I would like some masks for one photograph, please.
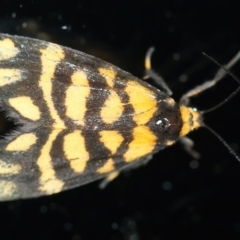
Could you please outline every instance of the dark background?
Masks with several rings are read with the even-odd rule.
[[[133,240],[146,239],[153,240],[178,239],[240,239],[240,164],[229,152],[218,139],[205,129],[200,129],[189,136],[195,141],[195,148],[203,155],[198,162],[190,156],[177,144],[160,152],[145,166],[121,175],[104,190],[98,190],[98,182],[52,196],[43,197],[36,199],[0,203],[0,239],[49,240],[47,239],[84,240],[90,239]],[[19,1],[5,0],[0,2],[0,32],[41,38],[87,52],[115,64],[141,78],[144,74],[144,67],[143,63],[146,51],[151,46],[157,47],[152,59],[153,68],[165,77],[174,93],[176,102],[186,91],[212,77],[219,67],[201,54],[203,50],[223,64],[230,60],[240,49],[240,27],[238,2],[224,0],[208,1],[186,1],[182,0],[170,1],[132,1],[64,0],[60,1],[42,0],[31,0]],[[206,123],[214,129],[239,153],[240,135],[239,95],[220,108],[206,115]],[[224,99],[239,86],[230,76],[215,87],[193,99],[192,103],[200,109],[207,109]],[[231,71],[240,78],[239,63]],[[181,81],[183,74],[187,76],[187,81]]]

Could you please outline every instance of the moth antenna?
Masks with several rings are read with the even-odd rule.
[[[225,104],[237,94],[240,90],[240,86],[239,87],[226,98],[222,101],[216,105],[209,109],[201,111],[199,111],[203,114],[211,112]],[[236,81],[237,81],[239,85],[240,85],[240,80],[231,72],[225,67],[210,56],[204,52],[202,54],[213,62],[221,68],[220,70],[222,70],[222,69],[230,76]],[[233,58],[233,60],[229,63],[230,67],[238,60],[239,60],[239,56],[240,52]],[[222,74],[219,70],[219,75],[223,75]]]
[[[229,150],[230,154],[232,154],[237,160],[238,161],[240,162],[240,158],[236,153],[224,139],[216,132],[211,128],[209,126],[205,125],[202,126],[207,129],[221,141],[225,147]]]

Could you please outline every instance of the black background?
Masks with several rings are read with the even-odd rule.
[[[0,239],[45,239],[83,240],[90,239],[134,240],[145,239],[155,240],[184,238],[184,239],[240,239],[240,164],[228,151],[218,139],[205,129],[201,129],[190,134],[195,143],[195,147],[202,155],[201,159],[197,162],[182,149],[179,143],[160,152],[145,166],[121,175],[103,190],[98,189],[98,182],[55,195],[34,199],[0,203]],[[144,74],[144,67],[143,63],[146,51],[151,46],[157,47],[152,59],[153,68],[166,79],[174,93],[176,101],[189,89],[213,77],[218,68],[215,64],[201,54],[204,51],[223,64],[230,60],[240,49],[240,27],[238,2],[224,0],[214,1],[186,1],[182,0],[170,1],[132,1],[115,1],[67,0],[58,1],[44,0],[18,1],[5,0],[0,2],[0,32],[41,38],[87,52],[115,64],[141,78]],[[206,123],[218,132],[234,149],[240,155],[238,149],[240,141],[240,122],[239,107],[240,94],[221,108],[206,115]],[[215,87],[193,99],[192,104],[200,109],[207,109],[224,99],[239,86],[230,76]],[[231,71],[240,78],[239,63]],[[187,82],[180,81],[184,73],[187,77]],[[178,60],[173,56],[180,56]]]

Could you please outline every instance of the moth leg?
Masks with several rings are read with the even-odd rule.
[[[112,172],[103,179],[99,186],[100,189],[104,189],[107,185],[119,175],[119,172],[115,171],[113,172]]]
[[[196,151],[193,148],[194,144],[193,140],[189,139],[191,138],[185,137],[181,137],[179,140],[183,146],[184,150],[191,156],[196,159],[199,159],[200,158],[200,154]]]
[[[152,71],[151,64],[151,59],[152,53],[153,53],[155,49],[152,47],[147,51],[145,59],[145,68],[146,76],[145,74],[144,79],[152,78],[155,82],[155,83],[161,87],[166,94],[170,96],[172,95],[172,91],[171,90],[168,86],[164,79],[153,70]]]
[[[225,75],[227,75],[227,72],[222,68],[220,68],[217,72],[212,80],[207,81],[202,84],[197,86],[182,96],[180,100],[180,105],[188,105],[190,100],[189,99],[189,98],[199,94],[200,93],[214,86],[219,81],[224,78]],[[240,58],[240,50],[227,64],[223,66],[225,69],[229,70]]]

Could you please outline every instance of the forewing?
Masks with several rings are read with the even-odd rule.
[[[129,74],[110,64],[84,53],[47,42],[26,38],[0,34],[0,98],[1,107],[19,126],[17,130],[10,133],[0,144],[0,200],[35,197],[41,195],[47,195],[87,183],[105,176],[113,171],[120,171],[138,159],[149,158],[156,147],[157,137],[148,125],[157,110],[157,98],[161,97],[161,92],[157,94],[155,89]]]

